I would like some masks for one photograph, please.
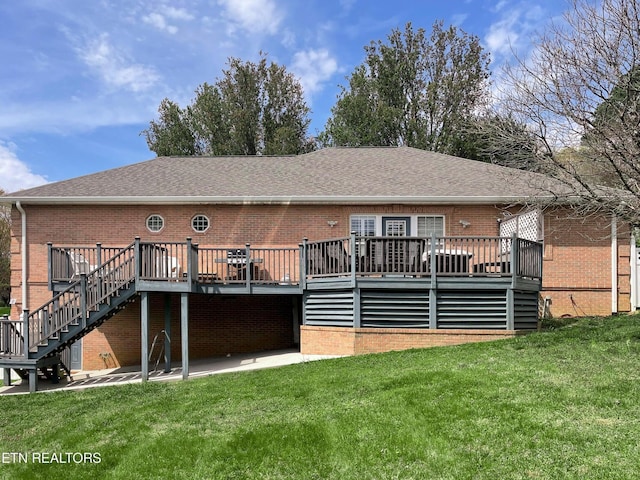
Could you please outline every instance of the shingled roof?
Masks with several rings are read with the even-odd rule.
[[[361,147],[357,148],[330,148],[295,156],[160,157],[147,161],[16,192],[4,197],[11,202],[34,203],[121,203],[421,203],[497,203],[518,201],[526,197],[542,195],[537,187],[544,178],[537,174],[408,147]]]

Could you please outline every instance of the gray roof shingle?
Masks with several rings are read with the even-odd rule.
[[[8,194],[5,198],[13,202],[36,203],[182,203],[194,202],[293,203],[390,203],[431,203],[435,202],[470,203],[491,203],[516,200],[541,194],[537,186],[544,177],[533,173],[407,147],[362,147],[358,148],[329,148],[298,156],[163,157]]]

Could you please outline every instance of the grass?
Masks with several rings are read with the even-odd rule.
[[[9,306],[5,306],[7,307],[0,306],[0,316],[5,315],[9,315],[10,313],[11,307]]]
[[[640,467],[640,323],[633,315],[605,318],[586,318],[567,325],[554,324],[551,330],[504,341],[336,359],[259,371],[220,375],[184,382],[133,385],[0,398],[0,462],[8,453],[27,453],[29,462],[0,463],[0,478],[15,479],[137,478],[218,479],[613,479],[637,478]],[[33,463],[32,453],[97,453],[101,463]]]

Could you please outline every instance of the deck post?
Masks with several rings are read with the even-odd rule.
[[[191,291],[193,283],[193,271],[195,262],[193,260],[192,250],[193,246],[191,237],[186,237],[186,248],[187,270],[187,282],[188,290]],[[176,272],[176,275],[181,276],[180,272]]]
[[[429,291],[429,329],[437,329],[437,274],[436,239],[435,232],[432,232],[430,243],[430,254],[429,259],[430,277],[431,283]]]
[[[510,256],[512,281],[511,286],[512,289],[516,287],[517,279],[520,273],[519,256],[519,245],[518,238],[516,233],[514,233],[511,238],[511,249]]]
[[[97,288],[96,296],[98,299],[102,299],[102,284],[103,286],[102,274],[99,274],[99,276],[96,276],[96,290]],[[103,260],[102,259],[102,249],[101,242],[96,242],[96,263],[99,268],[102,264]]]
[[[135,272],[135,279],[136,285],[139,283],[141,274],[141,264],[142,260],[141,255],[140,241],[140,237],[136,235],[134,243],[134,250]]]
[[[149,379],[149,315],[150,309],[149,292],[141,292],[141,378],[144,383]]]
[[[164,299],[164,320],[165,324],[164,328],[165,332],[164,346],[165,358],[165,367],[164,372],[168,374],[171,370],[171,341],[170,343],[171,335],[171,294],[165,294]]]
[[[11,386],[11,369],[9,368],[4,368],[3,371],[4,371],[3,382],[4,386]]]
[[[47,254],[48,262],[47,260],[48,270],[48,289],[49,291],[53,291],[53,267],[52,263],[53,261],[52,246],[52,242],[47,242]]]
[[[25,359],[29,359],[30,342],[29,314],[29,310],[25,309],[22,314],[23,316],[22,321],[23,319],[23,329],[22,333],[23,337],[24,349],[23,353]]]
[[[251,284],[253,267],[253,263],[251,257],[251,253],[250,244],[246,242],[245,247],[246,251],[245,252],[246,257],[245,272],[245,282],[247,293],[251,293]]]
[[[189,309],[188,308],[188,302],[189,298],[188,293],[181,293],[181,324],[182,370],[182,377],[184,380],[188,379],[189,373],[189,345],[188,322]]]
[[[37,383],[38,377],[37,372],[37,368],[33,367],[35,368],[29,370],[28,372],[29,380],[29,392],[34,394],[37,390]]]
[[[293,336],[294,344],[300,346],[300,311],[298,303],[298,298],[292,295],[291,298],[292,309],[293,327],[294,331],[293,332]]]
[[[307,275],[307,251],[308,237],[303,237],[303,243],[300,244],[300,284],[301,290],[303,293],[306,289]]]
[[[87,273],[80,273],[80,304],[82,328],[86,328],[87,318]]]
[[[350,264],[351,272],[351,278],[352,286],[355,287],[356,285],[356,271],[357,265],[356,250],[355,245],[356,247],[356,232],[352,231],[350,235],[350,257],[349,255],[351,266]]]

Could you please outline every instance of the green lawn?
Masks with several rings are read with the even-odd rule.
[[[584,319],[572,324],[512,340],[327,360],[268,370],[219,375],[185,382],[154,383],[0,398],[0,461],[7,462],[11,453],[24,453],[29,462],[0,463],[0,478],[15,479],[135,478],[230,479],[628,479],[640,476],[640,317],[622,316],[602,319]],[[60,463],[33,462],[41,454],[51,455],[92,454],[97,463]]]
[[[0,316],[5,315],[9,315],[10,313],[11,307],[9,306],[4,307],[0,306]]]

